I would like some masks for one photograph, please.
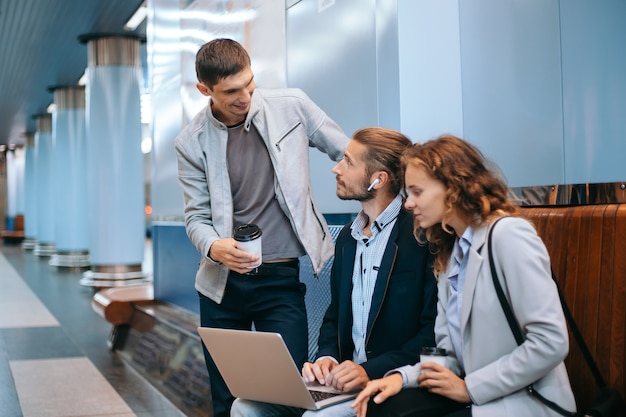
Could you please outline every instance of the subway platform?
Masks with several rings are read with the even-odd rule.
[[[176,394],[162,388],[163,378],[152,378],[147,368],[131,364],[145,339],[133,342],[132,331],[126,336],[128,349],[114,350],[109,347],[112,325],[94,311],[91,305],[95,289],[78,284],[84,270],[52,267],[48,264],[49,258],[38,256],[22,249],[20,245],[3,242],[0,246],[0,394],[0,417],[67,417],[72,416],[145,417],[210,416],[210,409],[195,410],[184,404],[185,393]],[[148,239],[144,272],[151,272],[151,252]],[[201,348],[191,336],[184,341],[197,350]],[[151,351],[159,353],[163,340],[156,340],[157,347]],[[154,318],[154,309],[147,309],[143,315]],[[192,317],[186,327],[195,326]],[[198,369],[200,376],[206,370]],[[156,327],[165,328],[161,322]],[[197,368],[197,362],[190,366]]]

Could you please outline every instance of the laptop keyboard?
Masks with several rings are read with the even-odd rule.
[[[312,390],[308,390],[311,394],[314,401],[316,402],[330,398],[341,394],[320,391]]]

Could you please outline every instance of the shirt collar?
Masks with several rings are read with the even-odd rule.
[[[464,259],[467,255],[471,246],[474,234],[474,229],[469,225],[464,232],[460,239],[457,240],[458,247],[457,250],[457,254],[460,255],[458,259]]]
[[[373,238],[397,218],[402,207],[402,197],[399,193],[394,199],[372,223],[370,227],[372,234],[372,238]],[[358,240],[362,237],[362,231],[368,221],[367,215],[361,210],[351,225],[351,233],[354,238]]]

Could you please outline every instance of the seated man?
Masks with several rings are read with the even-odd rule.
[[[336,175],[338,198],[361,201],[362,209],[355,220],[343,228],[336,241],[334,261],[331,274],[331,301],[321,326],[316,362],[303,364],[302,375],[309,382],[317,381],[345,392],[362,389],[370,379],[380,378],[389,369],[419,361],[419,353],[421,346],[434,346],[434,322],[436,314],[436,284],[427,247],[418,245],[413,233],[413,220],[411,214],[402,209],[402,177],[400,173],[400,158],[404,149],[411,145],[411,141],[399,132],[382,128],[367,128],[356,131],[348,145],[344,157],[332,170]],[[348,401],[316,411],[236,399],[230,414],[237,417],[302,415],[351,416],[355,414]]]

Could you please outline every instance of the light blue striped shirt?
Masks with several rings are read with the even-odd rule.
[[[362,231],[368,222],[366,214],[362,211],[358,214],[351,227],[351,235],[356,241],[356,249],[353,273],[352,308],[353,317],[352,336],[355,348],[353,355],[353,361],[360,364],[368,360],[365,349],[365,343],[367,336],[367,326],[372,297],[381,261],[391,232],[402,207],[402,198],[399,194],[372,223],[370,227],[371,237],[366,236]]]
[[[463,293],[466,275],[468,253],[470,248],[474,232],[473,228],[467,227],[461,238],[456,240],[452,254],[455,261],[452,270],[448,276],[448,280],[450,284],[450,295],[448,299],[447,314],[448,329],[451,340],[460,367],[464,372],[464,364],[462,354],[462,344],[460,324],[463,299]]]
[[[463,297],[463,291],[465,282],[467,265],[468,259],[467,255],[469,251],[475,230],[468,226],[461,238],[456,240],[452,252],[454,262],[448,278],[450,285],[450,294],[448,301],[446,315],[448,326],[448,330],[450,337],[461,371],[464,372],[464,364],[462,354],[462,341],[460,331],[460,326]],[[406,386],[409,382],[407,373],[402,369],[397,369],[387,372],[385,376],[397,371],[402,375],[403,381],[403,386]]]

